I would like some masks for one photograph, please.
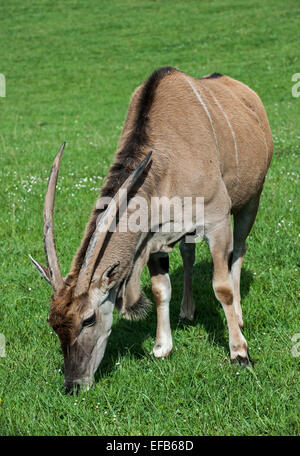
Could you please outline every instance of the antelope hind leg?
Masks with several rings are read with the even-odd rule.
[[[238,321],[241,329],[244,325],[242,314],[240,290],[240,279],[242,264],[247,248],[246,243],[246,239],[250,232],[256,217],[259,203],[260,194],[260,193],[250,200],[245,207],[244,207],[238,212],[234,214],[234,245],[231,266],[231,274],[234,291],[234,306]]]
[[[221,303],[226,317],[229,334],[229,344],[231,361],[237,360],[240,364],[244,366],[248,365],[251,360],[248,353],[248,346],[246,340],[243,335],[240,328],[238,319],[233,302],[233,297],[234,293],[231,275],[229,269],[229,261],[233,248],[233,236],[231,220],[228,214],[221,223],[206,232],[213,261],[214,268],[213,279],[213,286],[216,298]]]
[[[193,267],[195,259],[195,243],[186,243],[184,239],[180,242],[180,250],[183,262],[184,268],[184,283],[183,298],[181,303],[180,318],[185,319],[192,321],[194,317],[195,305],[193,298],[192,291],[192,281]]]

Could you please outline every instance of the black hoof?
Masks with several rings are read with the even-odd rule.
[[[187,326],[194,326],[196,324],[195,321],[195,317],[192,319],[187,319],[189,318],[179,316],[178,322],[178,326],[182,327]]]
[[[247,356],[245,357],[241,357],[243,356],[238,355],[235,359],[231,360],[231,363],[238,362],[241,366],[246,368],[248,365],[253,366],[254,364],[254,362],[250,356],[249,352],[247,352]]]
[[[81,385],[77,384],[70,383],[65,385],[65,390],[66,394],[73,395],[78,395],[78,394],[80,390],[80,386]]]
[[[243,357],[239,355],[238,354],[237,359],[236,357],[238,363],[243,367],[247,367],[249,365],[249,361],[248,357]]]

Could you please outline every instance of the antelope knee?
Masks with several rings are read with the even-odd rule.
[[[170,281],[166,276],[165,278],[154,282],[156,283],[152,285],[152,291],[156,302],[159,303],[169,302],[171,297],[171,290]]]
[[[215,294],[217,298],[220,302],[230,306],[233,302],[233,293],[232,288],[230,283],[222,282],[224,283],[220,283],[214,284],[214,288]]]

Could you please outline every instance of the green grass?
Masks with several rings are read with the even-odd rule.
[[[300,98],[291,97],[292,75],[300,71],[299,48],[299,4],[298,0],[274,1],[150,1],[126,0],[77,2],[13,0],[0,3],[0,72],[6,75],[7,97],[0,99],[0,180],[1,202],[0,238],[1,254],[0,302],[0,333],[5,334],[7,356],[0,359],[0,435],[299,435],[299,358],[291,356],[293,334],[300,333],[299,312],[299,238]],[[154,342],[156,319],[154,310],[144,322],[132,323],[122,320],[116,313],[112,334],[93,389],[77,398],[64,395],[61,351],[58,340],[46,321],[51,290],[37,275],[28,258],[28,252],[44,263],[42,239],[42,208],[47,179],[53,158],[61,142],[68,141],[59,176],[55,215],[57,247],[64,275],[67,272],[93,205],[113,157],[132,92],[155,68],[169,64],[197,77],[216,71],[241,80],[257,91],[266,107],[274,137],[275,153],[267,178],[256,223],[249,239],[241,286],[246,338],[255,362],[254,372],[229,365],[228,336],[223,311],[211,291],[212,265],[206,244],[198,244],[194,291],[197,307],[195,323],[189,326],[178,324],[178,317],[183,285],[183,270],[178,248],[171,256],[172,301],[171,306],[174,352],[169,360],[157,360],[149,355]],[[149,274],[145,271],[142,278],[145,291],[151,297]]]

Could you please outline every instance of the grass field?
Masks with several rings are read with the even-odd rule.
[[[0,1],[0,72],[6,76],[6,98],[0,98],[0,174],[1,214],[0,227],[1,267],[0,290],[0,332],[6,337],[6,357],[0,358],[0,435],[299,435],[299,357],[292,356],[293,335],[300,333],[299,310],[299,250],[300,98],[292,98],[292,75],[300,72],[299,31],[300,8],[298,0],[274,1],[154,1],[130,0],[98,1]],[[63,273],[67,273],[100,187],[112,161],[132,91],[155,69],[169,64],[197,77],[216,71],[243,81],[258,92],[267,110],[274,139],[275,153],[267,178],[256,223],[248,241],[248,251],[243,266],[241,287],[246,336],[255,365],[252,371],[230,364],[225,316],[212,291],[212,264],[206,243],[198,244],[195,270],[194,293],[197,308],[195,322],[189,326],[178,321],[183,284],[183,270],[178,248],[170,256],[172,288],[171,320],[175,350],[169,360],[157,360],[149,355],[154,342],[156,323],[154,310],[146,320],[136,323],[121,320],[116,313],[112,334],[93,389],[76,397],[65,396],[63,385],[63,360],[58,339],[46,321],[51,290],[39,277],[29,261],[28,252],[44,264],[42,237],[42,209],[47,180],[53,158],[63,140],[68,141],[59,176],[55,215],[57,247]],[[150,278],[146,270],[142,276],[144,292],[151,298]]]

